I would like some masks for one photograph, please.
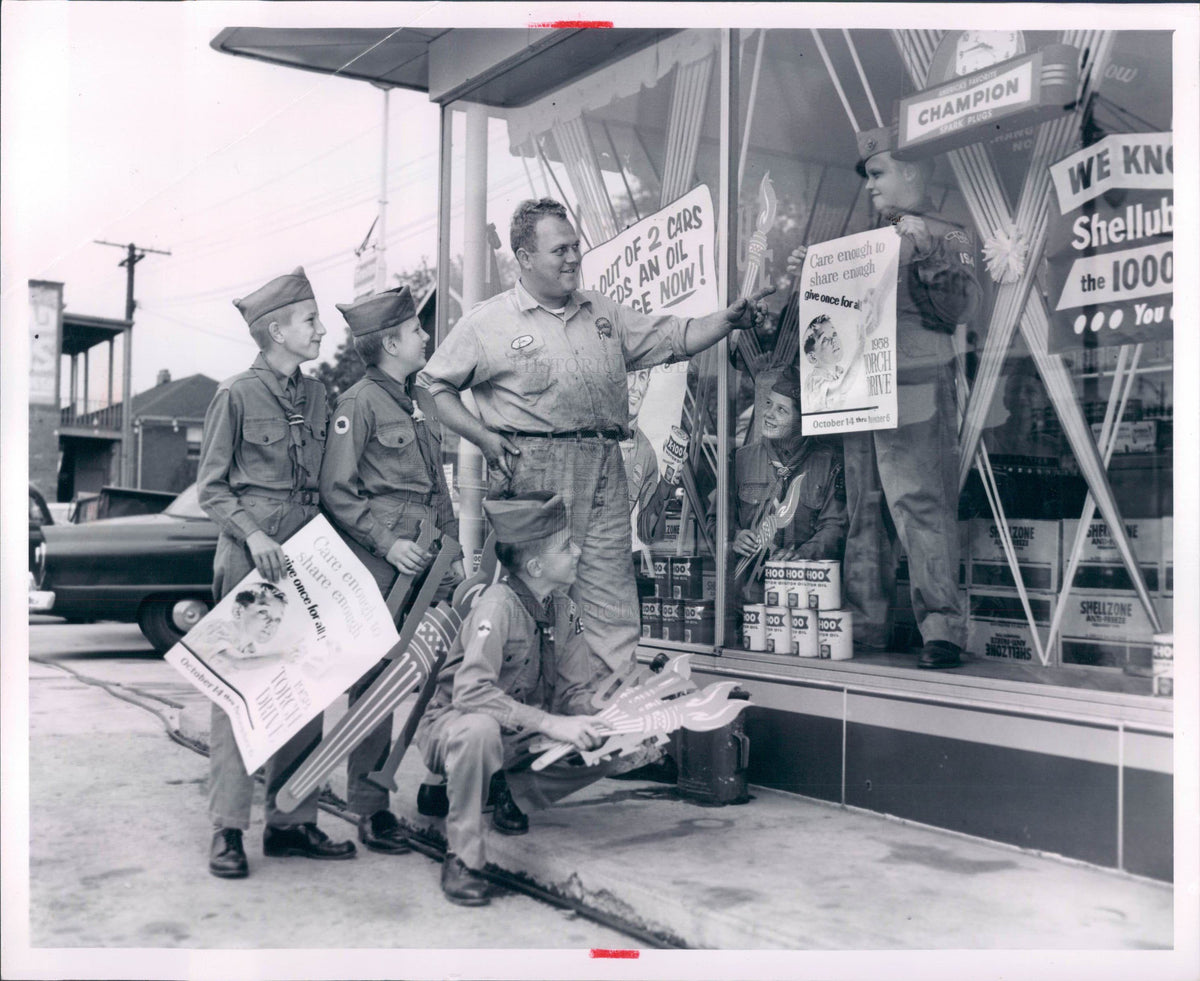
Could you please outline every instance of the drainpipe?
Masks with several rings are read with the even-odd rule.
[[[464,250],[462,308],[464,314],[475,304],[485,298],[487,261],[489,248],[487,232],[487,141],[488,117],[486,107],[468,103],[465,112],[464,225]],[[459,439],[460,540],[466,556],[475,556],[483,543],[482,499],[486,484],[484,477],[484,459],[479,448],[465,439]],[[465,390],[461,396],[467,409],[478,416],[478,411],[472,394]]]

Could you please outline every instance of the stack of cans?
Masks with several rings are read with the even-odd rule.
[[[842,609],[840,561],[832,560],[805,560],[797,558],[795,550],[784,550],[775,554],[764,566],[764,604],[748,604],[743,607],[743,645],[746,650],[839,660],[850,659],[853,654],[851,613]]]
[[[655,596],[643,598],[641,602],[642,638],[711,645],[714,641],[715,567],[712,558],[691,556],[655,556],[654,561]]]

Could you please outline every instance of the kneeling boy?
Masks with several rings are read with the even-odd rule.
[[[560,495],[536,492],[483,504],[498,540],[496,551],[506,573],[477,599],[450,651],[435,692],[417,730],[416,740],[431,771],[446,775],[449,806],[446,829],[448,849],[440,883],[448,899],[463,906],[488,903],[488,883],[478,873],[485,865],[483,810],[491,789],[494,829],[505,834],[524,834],[529,824],[513,796],[529,807],[544,807],[607,774],[608,765],[572,766],[560,761],[539,772],[529,771],[529,740],[539,733],[582,749],[595,749],[603,739],[603,728],[592,718],[589,654],[564,591],[574,582],[580,549],[570,541],[566,508]],[[512,791],[504,775],[512,773]]]

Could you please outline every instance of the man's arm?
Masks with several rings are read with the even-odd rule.
[[[774,286],[761,290],[751,297],[737,300],[730,306],[703,317],[691,319],[687,326],[684,337],[686,356],[691,357],[705,350],[729,334],[733,329],[757,327],[765,317],[766,311],[760,300],[775,292]]]
[[[479,419],[467,410],[458,391],[444,388],[434,393],[435,404],[439,415],[445,425],[460,436],[479,447],[490,467],[498,468],[506,477],[511,477],[513,470],[505,454],[520,455],[520,450],[511,440],[486,428]]]

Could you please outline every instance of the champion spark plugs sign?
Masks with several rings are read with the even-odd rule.
[[[1047,239],[1052,323],[1048,346],[1052,354],[1075,350],[1085,345],[1106,346],[1171,339],[1173,326],[1174,230],[1172,133],[1114,134],[1050,166],[1057,201]]]

